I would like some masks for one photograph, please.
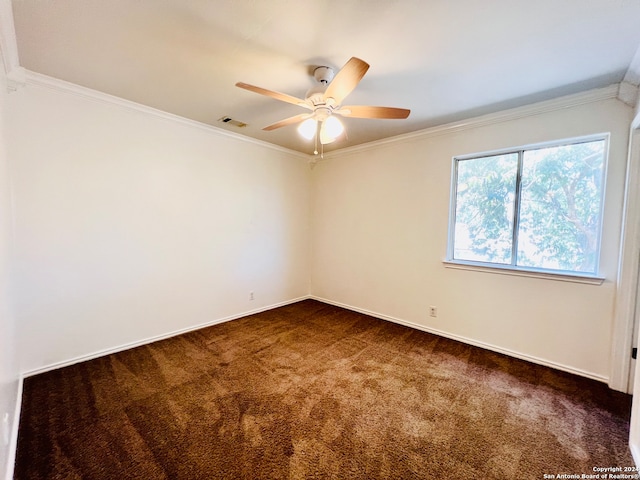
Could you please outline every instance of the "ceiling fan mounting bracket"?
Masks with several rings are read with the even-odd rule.
[[[332,68],[325,66],[319,66],[314,69],[313,74],[314,78],[320,83],[326,86],[330,83],[334,76],[334,72]]]

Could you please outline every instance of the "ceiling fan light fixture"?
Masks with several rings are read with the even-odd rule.
[[[331,137],[331,136],[327,134],[326,130],[321,128],[320,133],[320,141],[321,145],[325,145],[333,142],[337,139],[335,137]]]
[[[320,129],[320,143],[323,145],[334,142],[344,131],[344,128],[341,122],[335,117],[330,116],[322,122]]]
[[[336,138],[340,136],[344,131],[344,127],[342,123],[338,118],[334,116],[330,116],[325,120],[324,125],[326,130],[328,134]]]
[[[315,136],[317,127],[317,121],[313,118],[309,118],[300,124],[297,129],[301,136],[308,140],[310,140]]]
[[[322,123],[321,130],[321,138],[323,135],[326,139],[331,138],[331,141],[333,141],[339,137],[344,131],[344,127],[342,123],[339,119],[334,116],[330,116]],[[330,143],[328,142],[321,142],[324,143]]]

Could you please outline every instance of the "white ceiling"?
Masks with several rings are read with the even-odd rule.
[[[14,0],[12,4],[20,67],[117,96],[178,115],[306,153],[313,151],[312,143],[301,139],[293,126],[266,133],[260,128],[306,110],[237,88],[234,83],[240,81],[301,97],[315,82],[309,74],[311,66],[327,65],[338,69],[353,55],[370,63],[370,70],[345,103],[409,108],[412,112],[407,120],[344,119],[349,137],[329,147],[341,148],[622,81],[625,77],[637,84],[640,59],[640,0],[155,0]],[[242,129],[217,122],[224,115],[249,124]]]

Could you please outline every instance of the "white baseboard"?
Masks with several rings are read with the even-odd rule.
[[[635,465],[640,468],[640,446],[633,442],[630,442],[629,445],[630,449]]]
[[[7,464],[6,480],[13,480],[18,438],[19,426],[22,404],[22,398],[24,379],[31,376],[111,354],[148,344],[200,329],[234,320],[301,301],[310,298],[309,294],[301,297],[296,298],[247,311],[194,326],[181,329],[118,346],[94,352],[90,354],[80,356],[67,360],[24,372],[19,376],[15,411],[14,416],[8,453]]]
[[[361,313],[381,319],[433,334],[492,351],[534,363],[570,373],[608,384],[608,377],[596,374],[526,354],[465,337],[418,324],[408,321],[387,315],[312,295],[309,298],[325,303]]]
[[[312,297],[308,295],[300,297],[261,307],[226,317],[217,319],[211,321],[147,338],[84,355],[23,372],[22,374],[25,378],[50,371],[115,353],[169,338],[186,333],[237,319],[301,301]]]
[[[24,378],[23,376],[19,376],[18,381],[18,386],[16,394],[16,401],[10,436],[10,440],[8,448],[6,471],[5,480],[12,480],[14,476],[15,460],[16,458],[19,426],[22,404],[22,397]]]
[[[471,345],[577,375],[606,383],[608,379],[606,377],[525,354],[421,325],[394,317],[312,295],[304,296],[211,321],[205,323],[103,350],[46,366],[23,373],[19,378],[15,411],[10,440],[6,480],[13,480],[15,459],[16,457],[20,415],[22,406],[22,395],[24,378],[78,363],[151,343],[178,335],[237,319],[308,299],[313,299],[328,304],[365,314],[370,316]],[[636,465],[640,465],[640,447],[630,443],[630,449]]]

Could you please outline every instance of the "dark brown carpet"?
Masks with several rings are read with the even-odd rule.
[[[544,474],[590,474],[594,467],[633,465],[627,445],[631,397],[611,391],[603,384],[507,357],[318,302],[309,300],[25,379],[16,468],[16,479],[519,479],[542,479]]]

